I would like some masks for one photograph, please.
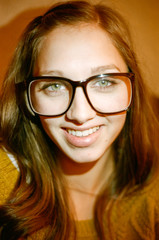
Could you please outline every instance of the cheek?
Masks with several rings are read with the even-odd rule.
[[[48,136],[52,138],[53,137],[55,133],[54,133],[56,128],[59,124],[58,125],[59,121],[56,119],[48,118],[41,116],[40,115],[40,120],[43,128],[47,134]]]
[[[122,113],[124,114],[113,115],[108,117],[108,121],[117,125],[121,125],[125,123],[126,117],[126,113]]]
[[[119,134],[123,128],[126,120],[126,114],[121,114],[123,115],[109,116],[107,120],[108,120],[108,128],[110,132],[110,134],[114,135],[114,138],[116,138]]]

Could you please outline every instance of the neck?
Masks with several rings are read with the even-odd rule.
[[[95,203],[98,195],[104,186],[109,183],[109,178],[113,171],[113,150],[110,148],[101,158],[96,161],[92,163],[77,163],[70,160],[65,157],[67,156],[62,156],[58,158],[67,184],[66,188],[68,193],[70,210],[73,215],[75,220],[85,220],[92,219],[94,210]],[[68,168],[72,168],[71,170]]]
[[[102,187],[103,185],[107,184],[108,181],[111,174],[113,170],[113,152],[112,148],[109,148],[103,155],[101,158],[96,161],[88,163],[78,163],[73,161],[69,159],[65,156],[58,156],[60,157],[59,161],[65,178],[68,185],[67,186],[68,190],[71,189],[75,191],[78,191],[84,194],[85,193],[93,195],[97,195]]]

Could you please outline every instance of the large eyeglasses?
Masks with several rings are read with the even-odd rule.
[[[47,76],[33,77],[30,82],[28,86],[28,97],[31,108],[33,112],[39,115],[48,116],[58,116],[63,114],[67,112],[71,105],[73,101],[75,93],[77,87],[82,87],[82,88],[89,103],[93,109],[99,113],[104,114],[112,114],[121,113],[127,111],[131,103],[132,97],[132,85],[131,81],[133,78],[133,73],[109,73],[107,74],[103,74],[91,77],[85,80],[81,81],[74,81],[66,78],[51,76]]]

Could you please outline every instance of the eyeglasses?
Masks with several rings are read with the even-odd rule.
[[[41,76],[32,78],[28,85],[28,98],[32,111],[36,114],[44,116],[59,116],[67,112],[71,105],[73,101],[77,87],[81,87],[91,107],[97,112],[101,114],[112,114],[121,113],[127,111],[130,106],[132,98],[132,81],[134,74],[132,73],[108,73],[94,76],[82,81],[75,81],[65,78],[61,77],[49,76]]]

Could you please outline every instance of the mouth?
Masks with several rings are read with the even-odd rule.
[[[90,135],[98,131],[100,127],[98,126],[85,130],[81,131],[72,129],[67,129],[65,130],[69,133],[68,134],[78,137],[85,137]]]
[[[96,142],[101,135],[102,125],[96,125],[98,126],[93,126],[89,128],[81,129],[83,128],[66,128],[62,130],[64,130],[64,134],[68,143],[72,146],[80,148],[83,148],[91,146]]]

